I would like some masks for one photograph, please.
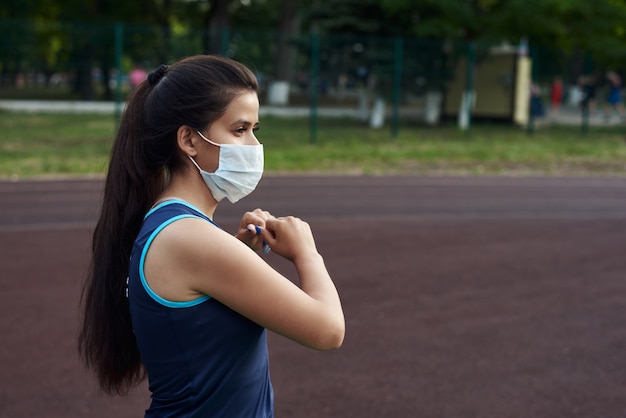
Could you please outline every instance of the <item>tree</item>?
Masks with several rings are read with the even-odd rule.
[[[298,0],[282,0],[282,12],[278,23],[277,40],[277,46],[274,77],[278,80],[289,80],[291,71],[292,55],[289,46],[289,40],[295,34],[296,26],[296,17]]]
[[[229,8],[231,1],[229,0],[209,0],[210,7],[206,18],[207,32],[208,36],[206,40],[205,48],[208,53],[219,54],[223,52],[223,48],[228,36],[228,31],[230,28],[230,13]]]
[[[76,87],[84,98],[93,97],[93,81],[90,73],[95,64],[105,73],[110,72],[114,22],[126,25],[145,25],[152,36],[129,40],[128,45],[132,45],[129,55],[134,58],[155,54],[162,63],[168,59],[173,29],[204,28],[203,48],[205,52],[231,54],[224,47],[232,44],[232,31],[259,30],[276,32],[276,38],[255,53],[270,53],[276,57],[272,76],[280,79],[289,78],[293,60],[290,55],[294,50],[299,34],[314,32],[331,35],[370,37],[401,37],[422,40],[472,41],[490,43],[508,42],[516,45],[522,37],[527,37],[531,46],[591,55],[597,64],[605,66],[622,66],[626,50],[626,0],[328,0],[10,0],[0,1],[0,16],[3,26],[3,51],[9,51],[11,58],[0,61],[1,72],[18,71],[20,65],[55,61],[55,51],[71,55],[75,59]],[[25,48],[25,36],[14,31],[9,23],[18,19],[39,22],[37,47]],[[54,28],[74,26],[73,36],[68,40]],[[139,37],[136,31],[129,36]],[[94,35],[96,29],[100,30],[100,35]]]
[[[626,19],[626,4],[624,0],[424,0],[417,2],[410,0],[379,0],[381,7],[396,20],[405,22],[406,34],[424,38],[484,41],[495,42],[508,41],[515,44],[524,36],[528,38],[530,45],[571,51],[581,49],[593,54],[598,60],[608,63],[626,55],[626,31],[623,23]]]

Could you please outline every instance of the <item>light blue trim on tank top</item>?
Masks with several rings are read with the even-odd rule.
[[[147,252],[152,242],[158,234],[161,231],[167,226],[176,221],[185,218],[192,218],[203,219],[197,216],[189,214],[184,214],[171,218],[164,222],[155,229],[149,237],[142,250],[139,266],[139,273],[141,282],[148,295],[154,300],[160,304],[172,308],[186,308],[198,305],[211,298],[210,296],[204,295],[198,298],[189,301],[181,302],[170,301],[161,297],[152,290],[146,280],[144,272],[144,265]],[[201,213],[203,213],[186,202],[179,200],[171,200],[158,205],[148,212],[146,217],[159,208],[174,203],[179,203],[189,207]]]
[[[144,220],[154,212],[159,209],[165,206],[172,204],[180,204],[187,207],[192,209],[202,214],[208,218],[213,223],[212,218],[207,215],[199,209],[193,205],[185,201],[178,199],[170,199],[172,200],[167,200],[159,204],[148,211],[144,217]]]

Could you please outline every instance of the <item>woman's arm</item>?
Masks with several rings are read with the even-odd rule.
[[[262,239],[267,242],[274,252],[294,262],[300,281],[300,288],[275,270],[245,244],[238,239],[203,220],[192,218],[182,219],[170,225],[160,232],[149,249],[146,261],[146,277],[152,289],[167,300],[188,300],[201,294],[207,294],[253,321],[266,328],[311,348],[321,350],[336,349],[342,344],[345,332],[345,322],[339,296],[325,266],[322,256],[318,253],[309,225],[295,217],[275,218],[270,216],[265,219],[262,228]]]

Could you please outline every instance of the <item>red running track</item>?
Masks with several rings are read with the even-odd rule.
[[[482,178],[378,177],[269,177],[263,180],[257,192],[237,205],[221,204],[215,220],[231,231],[243,211],[259,206],[280,215],[293,214],[309,221],[342,297],[347,321],[345,346],[335,352],[313,352],[275,335],[270,336],[271,371],[276,397],[276,417],[516,417],[626,417],[626,256],[626,178]],[[98,395],[93,378],[80,365],[76,352],[80,284],[88,262],[91,229],[96,218],[102,184],[95,180],[0,183],[0,417],[140,417],[150,400],[145,384],[123,399]],[[293,275],[292,267],[271,253],[267,260],[288,275]]]

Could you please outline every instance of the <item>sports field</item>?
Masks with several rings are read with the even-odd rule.
[[[214,220],[232,232],[242,212],[258,206],[280,215],[293,214],[309,221],[342,298],[348,326],[344,346],[335,352],[313,352],[275,335],[270,336],[271,371],[275,392],[277,417],[317,418],[322,417],[370,418],[389,417],[517,417],[522,418],[626,417],[626,256],[626,179],[602,177],[557,178],[374,176],[267,176],[254,194],[235,205],[222,204]],[[110,398],[97,393],[93,378],[79,363],[76,347],[80,285],[89,260],[90,235],[97,214],[102,184],[99,180],[0,182],[0,417],[139,417],[150,401],[145,384],[125,398]],[[292,267],[270,252],[267,260],[287,275],[293,275]]]

